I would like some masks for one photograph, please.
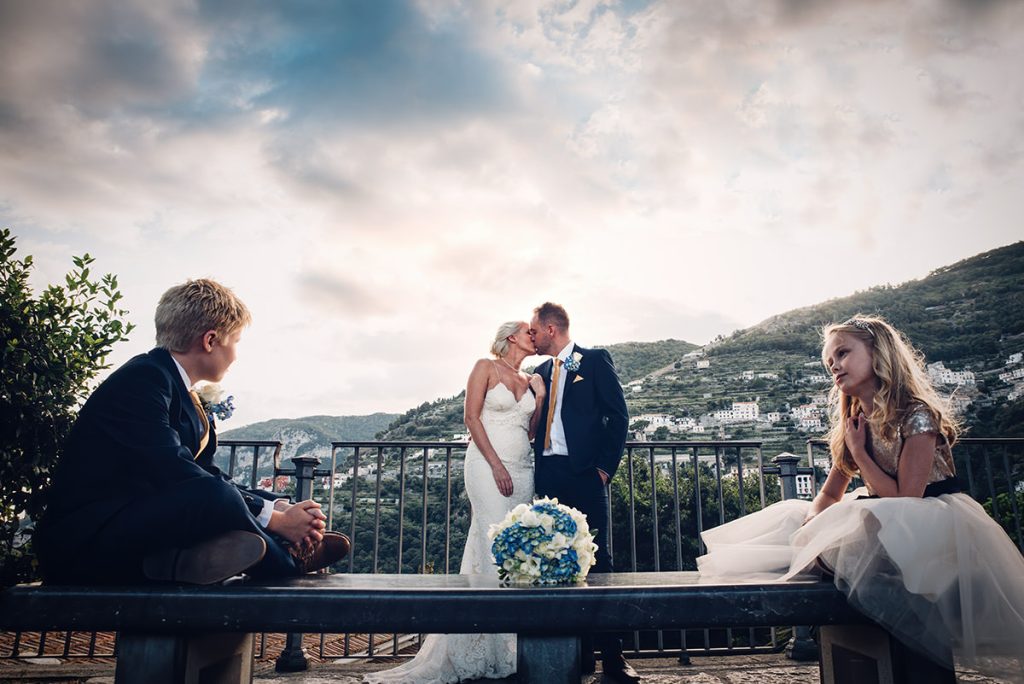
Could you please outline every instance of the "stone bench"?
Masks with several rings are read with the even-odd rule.
[[[250,682],[253,632],[517,633],[520,682],[579,683],[579,648],[577,635],[584,632],[743,626],[750,627],[803,624],[852,626],[855,643],[869,622],[849,605],[832,583],[813,579],[780,583],[710,583],[691,572],[593,574],[583,586],[503,587],[492,577],[453,575],[311,575],[293,580],[205,587],[172,585],[105,587],[22,585],[0,591],[0,629],[10,631],[117,630],[119,636],[116,682],[125,683],[143,681],[155,684],[197,681]],[[841,651],[823,653],[823,682],[841,682],[849,669],[849,660],[850,640],[846,639]],[[897,682],[926,681],[908,673],[890,679]]]

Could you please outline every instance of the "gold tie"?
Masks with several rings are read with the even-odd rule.
[[[557,394],[560,371],[563,361],[557,357],[555,360],[555,366],[551,381],[549,402],[546,426],[544,447],[546,451],[551,448],[551,428],[556,407],[557,401]]]
[[[194,458],[198,458],[208,444],[210,433],[210,428],[209,421],[198,394],[195,390],[189,390],[189,395],[198,414],[202,426],[203,432],[200,438],[199,447]]]

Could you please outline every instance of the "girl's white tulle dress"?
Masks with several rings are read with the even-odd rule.
[[[869,487],[854,490],[801,527],[811,502],[791,499],[702,533],[708,554],[697,559],[701,576],[718,579],[785,580],[814,571],[816,558],[833,570],[836,586],[846,594],[851,604],[909,646],[949,668],[964,667],[1024,682],[1024,559],[1015,544],[978,503],[962,492],[928,495],[945,489],[954,473],[950,447],[940,435],[925,498],[873,498]],[[870,428],[872,459],[889,474],[895,476],[903,440],[918,433],[941,433],[925,407],[911,409],[894,440],[879,439],[877,430]]]

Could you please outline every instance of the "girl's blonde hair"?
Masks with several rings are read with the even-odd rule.
[[[520,327],[524,324],[522,321],[511,321],[501,324],[498,329],[491,347],[491,352],[495,357],[500,358],[506,355],[510,347],[508,337],[515,335],[519,332]]]
[[[949,410],[947,401],[938,395],[925,370],[923,355],[913,347],[904,336],[881,317],[858,314],[843,323],[827,325],[822,330],[822,361],[830,372],[824,354],[824,345],[832,335],[841,333],[859,340],[867,345],[872,357],[872,367],[877,383],[870,420],[880,431],[884,439],[893,440],[912,405],[923,404],[932,415],[942,434],[952,447],[960,431],[959,423]],[[827,436],[834,464],[847,476],[856,475],[857,467],[845,443],[846,419],[859,413],[863,408],[858,398],[844,395],[834,383],[829,393],[830,429]]]

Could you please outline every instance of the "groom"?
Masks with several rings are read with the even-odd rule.
[[[545,380],[548,398],[542,409],[535,444],[535,486],[537,495],[557,497],[559,502],[576,508],[586,515],[598,548],[593,572],[608,573],[614,571],[608,547],[610,517],[607,485],[615,473],[622,456],[627,432],[628,416],[624,395],[610,356],[604,349],[583,349],[570,339],[568,315],[562,306],[548,302],[535,309],[530,331],[538,354],[553,356],[536,370]],[[611,633],[595,634],[594,643],[601,651],[604,674],[614,681],[629,684],[641,681],[638,674],[623,658],[620,640]],[[583,657],[590,656],[586,648]]]

